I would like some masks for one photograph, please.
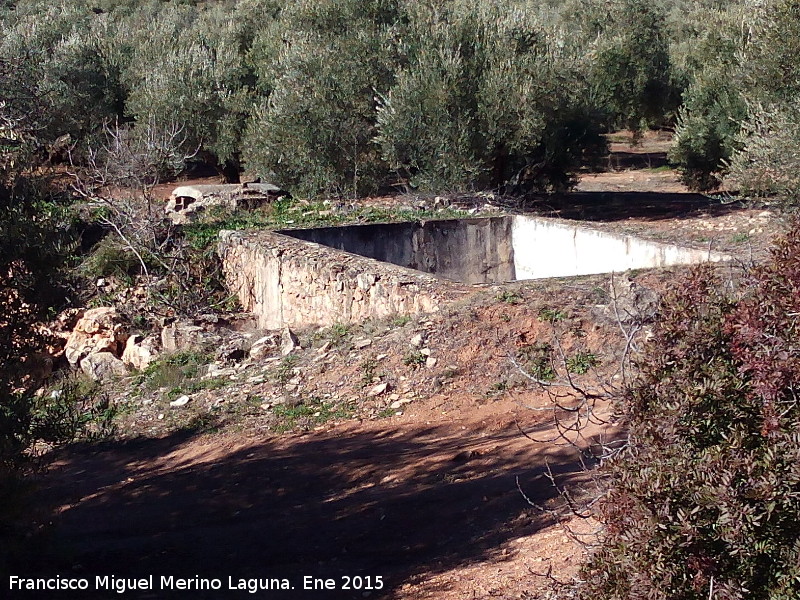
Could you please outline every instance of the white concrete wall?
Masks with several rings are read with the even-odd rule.
[[[513,218],[512,238],[516,276],[518,280],[593,274],[611,272],[621,272],[631,269],[660,267],[683,264],[727,260],[727,256],[717,253],[648,241],[630,236],[619,235],[551,220],[517,215]]]

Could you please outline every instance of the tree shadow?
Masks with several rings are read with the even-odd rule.
[[[381,597],[421,574],[446,571],[456,566],[485,560],[501,552],[503,543],[551,524],[547,517],[530,507],[517,489],[517,478],[528,496],[543,503],[557,495],[544,473],[546,460],[553,472],[571,480],[582,477],[575,453],[563,448],[537,449],[510,427],[503,432],[468,434],[451,428],[429,427],[353,432],[343,435],[332,432],[274,437],[225,452],[209,442],[220,438],[206,437],[203,451],[183,452],[192,439],[186,432],[164,438],[73,448],[41,485],[50,503],[63,505],[47,538],[47,548],[13,568],[16,575],[42,576],[67,573],[75,577],[156,575],[156,591],[125,593],[132,598],[174,598],[187,593],[158,590],[158,575],[222,579],[222,591],[190,593],[192,598],[242,597],[246,592],[227,592],[228,578],[288,578],[296,590],[279,592],[283,598],[362,598],[363,590],[302,591],[303,577],[334,578],[341,585],[343,576],[383,576],[385,590],[372,592],[371,597]],[[109,597],[110,592],[88,592],[75,597]]]
[[[521,212],[573,220],[604,222],[612,222],[634,218],[647,221],[656,221],[670,219],[684,219],[701,217],[716,218],[743,210],[749,207],[744,202],[736,200],[723,202],[717,199],[698,193],[638,192],[590,192],[586,191],[532,197],[521,201],[517,207]]]

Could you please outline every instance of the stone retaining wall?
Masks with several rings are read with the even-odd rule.
[[[381,318],[396,314],[411,314],[436,311],[443,302],[471,293],[468,287],[412,270],[267,231],[247,232],[221,231],[218,248],[228,287],[237,294],[244,309],[258,315],[259,327],[272,329],[284,326],[327,325],[358,322],[371,318]]]

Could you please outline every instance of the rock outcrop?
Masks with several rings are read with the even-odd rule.
[[[69,363],[73,366],[79,366],[82,370],[95,379],[104,379],[111,375],[124,374],[125,369],[121,359],[128,337],[127,328],[123,320],[114,308],[106,307],[84,310],[67,339],[64,352]]]
[[[126,365],[136,370],[143,370],[154,361],[158,354],[158,340],[153,336],[149,336],[145,337],[139,334],[129,337],[122,355],[122,362]]]
[[[192,222],[200,213],[211,207],[219,206],[230,209],[247,208],[252,208],[287,194],[279,188],[268,183],[244,183],[239,184],[205,185],[181,186],[174,190],[166,206],[166,215],[176,224],[184,224]]]

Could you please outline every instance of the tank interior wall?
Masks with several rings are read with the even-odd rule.
[[[490,283],[510,281],[515,278],[510,218],[505,217],[425,221],[281,231],[286,235],[363,256],[432,274],[455,281],[466,283]]]
[[[625,271],[631,269],[651,268],[725,260],[729,257],[718,253],[649,241],[631,236],[615,234],[561,222],[515,215],[512,227],[512,240],[516,279],[521,280],[594,274]]]

